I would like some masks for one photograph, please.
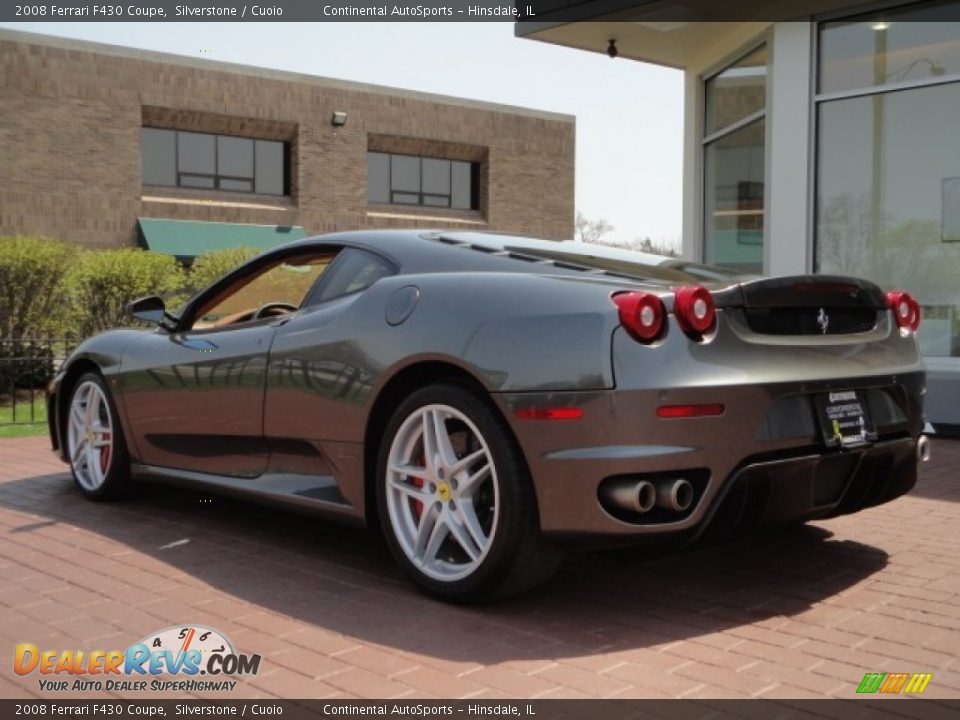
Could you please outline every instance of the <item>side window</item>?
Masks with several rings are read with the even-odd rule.
[[[318,283],[304,302],[304,307],[310,307],[338,297],[364,290],[381,278],[394,274],[396,270],[389,262],[372,253],[355,248],[348,248],[342,252],[337,261]]]
[[[294,312],[301,307],[307,294],[318,282],[337,255],[337,251],[325,251],[285,258],[272,263],[245,277],[238,279],[209,298],[197,309],[192,329],[197,330],[220,328],[282,315]]]

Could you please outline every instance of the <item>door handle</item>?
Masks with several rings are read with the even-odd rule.
[[[293,315],[286,315],[278,318],[274,321],[270,323],[270,327],[278,328],[284,325],[292,319]]]

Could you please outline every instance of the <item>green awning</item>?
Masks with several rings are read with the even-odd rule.
[[[250,224],[208,222],[145,218],[138,218],[143,242],[149,250],[172,255],[182,258],[191,258],[207,252],[240,247],[250,247],[262,250],[267,250],[287,242],[305,237],[305,229],[299,226],[256,225]]]

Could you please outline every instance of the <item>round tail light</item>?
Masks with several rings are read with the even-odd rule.
[[[649,343],[657,339],[661,334],[664,327],[665,311],[663,303],[657,295],[644,292],[621,292],[610,297],[618,309],[620,321],[623,326],[632,337],[640,342]]]
[[[713,298],[710,292],[702,286],[686,286],[675,291],[674,313],[682,329],[689,334],[701,336],[711,331],[715,325],[716,315]]]
[[[899,328],[913,332],[917,331],[921,323],[921,309],[919,304],[908,292],[896,290],[890,291],[887,295],[888,307],[892,310],[896,323]]]

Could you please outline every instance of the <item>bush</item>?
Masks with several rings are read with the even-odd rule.
[[[169,306],[183,298],[178,294],[184,284],[184,272],[175,257],[134,248],[83,252],[78,263],[67,279],[73,297],[75,329],[83,337],[114,327],[134,324],[125,311],[127,303],[141,296],[155,294],[164,297]]]
[[[35,337],[43,333],[63,332],[69,312],[69,303],[64,302],[65,279],[79,252],[75,247],[56,241],[38,237],[14,236],[0,238],[0,338]]]
[[[0,341],[0,398],[14,393],[19,389],[42,389],[54,374],[55,366],[54,350],[51,343],[47,342],[18,339]]]
[[[126,304],[140,296],[155,294],[164,297],[171,311],[190,296],[258,254],[255,248],[237,248],[211,252],[198,257],[189,272],[185,272],[175,257],[134,248],[107,250],[88,250],[57,241],[32,237],[0,237],[0,338],[16,338],[18,342],[53,333],[83,337],[115,327],[136,324],[125,312]],[[9,345],[3,357],[24,355],[26,347]]]
[[[204,253],[196,258],[188,274],[187,285],[192,294],[201,290],[222,277],[227,273],[241,265],[259,253],[258,249],[247,247],[240,247]]]

